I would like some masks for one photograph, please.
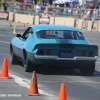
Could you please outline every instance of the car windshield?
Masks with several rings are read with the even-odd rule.
[[[37,33],[36,33],[38,38],[47,39],[67,39],[80,40],[85,40],[85,38],[81,32],[77,31],[61,30],[40,30],[42,31],[37,31]]]

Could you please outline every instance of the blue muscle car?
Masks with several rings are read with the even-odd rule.
[[[50,67],[57,68],[59,67],[64,68],[70,68],[79,69],[81,74],[87,74],[91,75],[94,73],[95,69],[95,63],[98,57],[98,46],[90,44],[85,38],[82,32],[76,28],[75,27],[58,25],[33,25],[29,27],[28,27],[25,32],[21,35],[22,34],[17,34],[16,37],[14,37],[10,44],[11,63],[12,64],[19,64],[22,62],[25,68],[25,71],[35,70],[36,67],[43,67],[52,68]]]

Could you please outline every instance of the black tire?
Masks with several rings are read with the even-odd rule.
[[[25,54],[23,62],[23,65],[25,69],[25,72],[29,72],[32,71],[32,64],[26,54]],[[26,56],[26,57],[25,58],[25,56]]]
[[[17,58],[13,51],[13,49],[9,51],[12,51],[10,52],[11,58],[11,64],[14,65],[20,65],[21,63]]]
[[[95,70],[95,64],[92,66],[86,67],[82,67],[80,70],[81,75],[93,75],[93,74]]]

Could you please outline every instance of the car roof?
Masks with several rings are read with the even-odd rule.
[[[76,31],[80,31],[80,30],[74,27],[70,26],[60,25],[56,25],[44,24],[41,24],[37,25],[33,25],[31,26],[35,32],[41,30],[69,30]]]

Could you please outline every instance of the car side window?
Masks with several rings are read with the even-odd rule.
[[[32,35],[33,30],[30,26],[24,33],[22,36],[23,39],[27,39],[28,38],[31,33]]]
[[[84,40],[85,39],[82,33],[81,32],[77,32],[78,36],[78,37],[80,40]]]

